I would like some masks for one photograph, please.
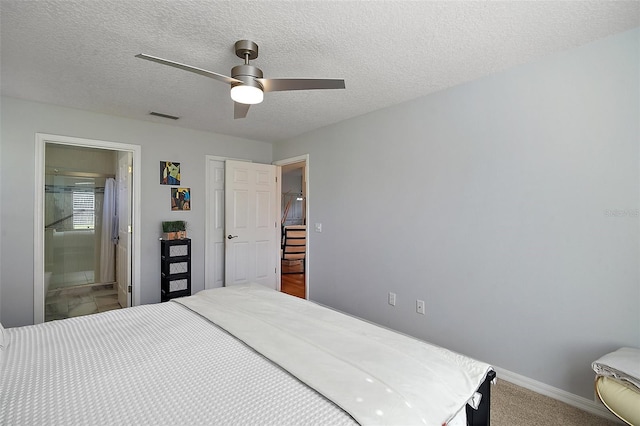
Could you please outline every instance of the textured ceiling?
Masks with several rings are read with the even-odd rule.
[[[266,141],[286,139],[323,126],[437,91],[639,26],[640,5],[639,1],[440,1],[317,1],[268,1],[156,0],[150,1],[64,0],[0,0],[0,78],[2,95]],[[134,54],[145,53],[229,75],[232,67],[241,63],[232,49],[238,39],[251,39],[260,46],[260,55],[252,64],[261,68],[266,77],[345,78],[347,90],[328,90],[266,93],[264,103],[251,107],[247,119],[234,120],[228,85],[198,75],[135,58]],[[182,117],[176,122],[147,115],[151,110]]]

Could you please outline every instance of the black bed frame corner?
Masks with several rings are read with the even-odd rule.
[[[485,379],[478,389],[478,392],[483,396],[477,410],[468,405],[466,406],[467,422],[467,426],[490,426],[490,388],[491,382],[496,378],[496,371],[490,370],[485,378]]]

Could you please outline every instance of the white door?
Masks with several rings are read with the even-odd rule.
[[[118,152],[118,169],[116,174],[117,188],[118,242],[116,252],[116,276],[118,295],[118,301],[121,307],[130,307],[130,293],[129,288],[131,284],[131,258],[130,254],[131,240],[131,206],[132,154],[129,152]]]
[[[225,286],[244,283],[255,282],[278,290],[278,272],[277,263],[279,259],[280,229],[277,176],[280,168],[276,166],[227,160],[225,166]]]
[[[225,179],[225,161],[219,159],[207,158],[207,199],[206,214],[207,216],[205,225],[207,236],[206,240],[207,244],[206,250],[205,273],[205,289],[220,287],[224,286],[225,239],[224,207]]]

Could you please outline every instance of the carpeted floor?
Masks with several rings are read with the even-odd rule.
[[[615,426],[620,424],[581,410],[559,401],[518,386],[506,381],[498,379],[497,384],[491,387],[491,426]]]

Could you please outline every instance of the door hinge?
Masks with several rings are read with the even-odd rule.
[[[132,293],[132,287],[130,284],[128,287],[128,293]]]
[[[278,181],[277,176],[275,176],[275,181],[277,184]]]
[[[128,173],[131,174],[132,174],[132,166],[128,166]]]
[[[127,233],[131,234],[132,232],[132,226],[130,225],[128,225],[127,229]]]

